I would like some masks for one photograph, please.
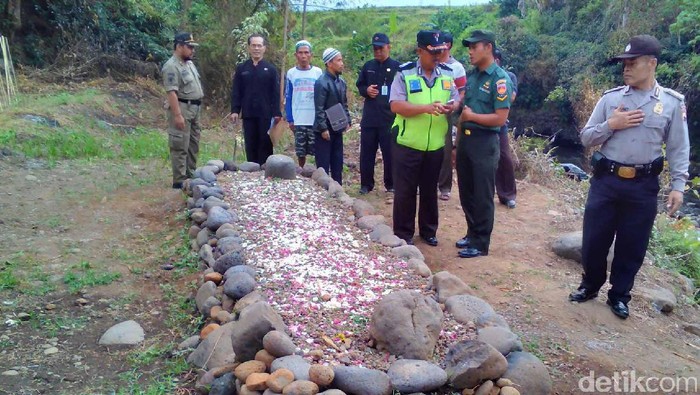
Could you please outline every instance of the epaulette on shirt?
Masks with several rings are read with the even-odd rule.
[[[439,63],[438,66],[441,70],[442,69],[446,71],[452,71],[453,69],[444,63]]]
[[[669,88],[662,88],[664,92],[665,92],[679,100],[683,102],[685,100],[684,95]]]
[[[399,68],[400,71],[408,70],[413,68],[416,67],[416,63],[415,61],[413,62],[407,62],[400,65]]]
[[[610,89],[604,92],[604,95],[609,93],[621,90],[625,88],[625,86],[618,86],[618,87]]]

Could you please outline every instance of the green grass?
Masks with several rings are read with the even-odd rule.
[[[21,283],[14,274],[12,267],[8,265],[0,270],[0,291],[7,290],[13,290]]]
[[[72,267],[75,268],[79,268],[79,272],[69,271],[64,275],[63,280],[71,293],[76,293],[85,288],[101,285],[107,285],[120,278],[122,274],[111,272],[97,273],[89,262],[83,261],[79,264]]]
[[[692,222],[686,218],[678,220],[669,219],[665,214],[660,214],[657,218],[653,229],[649,247],[649,251],[654,258],[655,264],[660,267],[681,273],[694,281],[695,285],[700,284],[700,235]],[[700,294],[696,296],[696,302],[700,302],[699,298]]]

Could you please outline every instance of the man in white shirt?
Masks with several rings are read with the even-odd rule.
[[[310,64],[312,56],[312,46],[307,40],[302,40],[296,43],[295,55],[297,62],[296,66],[287,70],[286,77],[285,111],[288,123],[295,136],[295,150],[300,168],[306,164],[306,155],[314,155],[314,146],[315,136],[313,128],[315,112],[314,103],[314,83],[322,75],[322,70]]]

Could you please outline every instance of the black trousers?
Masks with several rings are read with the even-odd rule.
[[[330,141],[326,140],[321,137],[321,133],[316,133],[314,146],[316,163],[317,167],[323,168],[330,177],[342,186],[343,159],[343,132],[330,132]]]
[[[411,240],[415,232],[416,201],[418,188],[420,188],[418,216],[419,234],[424,237],[435,237],[438,226],[438,207],[436,186],[443,157],[443,148],[433,151],[420,151],[400,145],[394,142],[392,148],[394,173],[393,177],[395,191],[393,209],[394,232],[400,239]]]
[[[607,275],[607,256],[614,238],[616,238],[614,256],[611,268],[610,281],[612,287],[607,294],[610,301],[620,301],[626,304],[631,300],[630,292],[633,287],[635,277],[643,262],[657,211],[657,196],[660,188],[657,176],[651,176],[635,179],[623,179],[611,173],[592,178],[584,214],[582,256],[584,273],[581,286],[592,292],[596,291],[605,283]]]
[[[383,159],[384,177],[383,181],[386,189],[390,189],[394,188],[393,184],[391,146],[392,136],[391,137],[390,125],[386,127],[362,127],[361,131],[360,152],[360,180],[361,186],[367,187],[370,191],[375,187],[374,176],[377,148],[381,149]]]
[[[498,132],[487,130],[476,130],[472,129],[469,135],[465,135],[463,130],[459,140],[456,156],[456,165],[460,202],[465,215],[468,228],[467,235],[471,241],[471,246],[483,252],[488,252],[490,244],[490,237],[493,229],[495,208],[494,201],[494,193],[495,175],[500,153]]]
[[[265,163],[268,157],[273,154],[273,147],[270,137],[267,133],[270,127],[271,118],[243,118],[243,126],[245,142],[245,148],[247,161],[257,163],[261,165]]]
[[[444,156],[439,175],[438,184],[438,190],[442,193],[447,193],[451,192],[452,187],[453,175],[452,152],[453,145],[452,140],[452,124],[450,121],[450,125],[446,134],[445,139]]]
[[[509,142],[508,130],[506,126],[504,126],[499,133],[500,149],[500,155],[495,179],[496,187],[496,192],[501,202],[506,203],[507,201],[516,199],[517,190],[514,171],[514,164],[512,158]]]

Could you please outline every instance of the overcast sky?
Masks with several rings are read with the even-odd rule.
[[[372,5],[377,7],[396,6],[453,6],[461,6],[479,4],[484,4],[489,2],[489,0],[377,0],[373,1],[369,0],[350,0],[347,2],[349,7],[360,7],[366,5]],[[308,0],[307,7],[309,10],[320,9],[337,8],[334,1],[330,0]],[[304,0],[293,0],[289,2],[300,7]],[[314,5],[320,5],[320,7],[314,7]]]

